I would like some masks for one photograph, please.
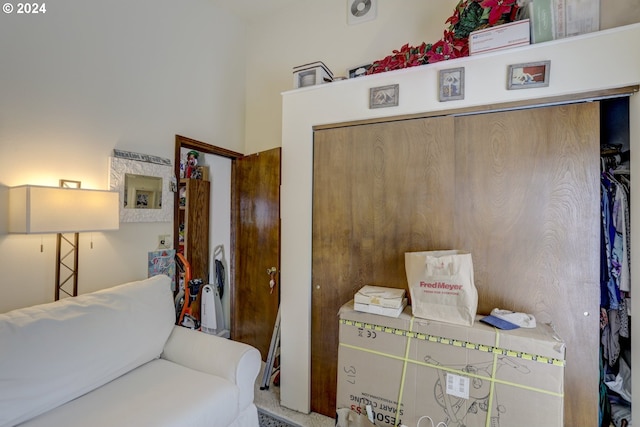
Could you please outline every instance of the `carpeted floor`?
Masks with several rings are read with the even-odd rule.
[[[277,417],[267,413],[260,410],[258,411],[259,423],[259,427],[300,427],[299,425],[290,423]]]

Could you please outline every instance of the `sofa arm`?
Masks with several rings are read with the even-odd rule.
[[[161,357],[167,360],[195,370],[222,377],[237,385],[240,390],[240,399],[239,406],[241,411],[254,401],[254,387],[257,376],[261,368],[261,356],[259,351],[250,345],[192,330],[179,326],[175,326],[166,343]]]

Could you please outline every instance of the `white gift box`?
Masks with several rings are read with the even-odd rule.
[[[320,61],[302,65],[293,68],[294,88],[298,88],[317,85],[333,81],[333,73]]]
[[[530,45],[530,24],[529,19],[525,19],[501,25],[471,32],[469,36],[469,47],[470,55],[485,53],[521,46]]]
[[[354,302],[361,304],[378,305],[376,306],[391,308],[400,308],[403,304],[403,300],[406,293],[405,289],[382,287],[378,286],[366,285],[359,290],[354,296]]]

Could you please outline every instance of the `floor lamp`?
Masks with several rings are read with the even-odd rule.
[[[115,230],[119,228],[119,192],[99,190],[80,189],[80,181],[60,180],[60,187],[50,187],[27,185],[9,188],[9,233],[44,234],[57,233],[55,301],[59,299],[61,291],[70,296],[77,296],[78,292],[77,280],[78,272],[78,233],[83,232]],[[72,279],[73,289],[69,292],[62,287]],[[65,235],[73,234],[72,239]]]

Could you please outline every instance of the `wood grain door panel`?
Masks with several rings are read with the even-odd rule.
[[[567,367],[565,373],[565,425],[597,426],[598,388],[599,215],[599,103],[589,103],[467,116],[418,119],[315,131],[314,138],[314,180],[313,209],[311,410],[331,416],[335,413],[338,337],[337,311],[365,283],[407,288],[403,253],[410,251],[458,248],[472,252],[479,299],[478,313],[487,313],[494,307],[521,310],[535,314],[541,322],[553,321],[558,332],[567,341]]]
[[[566,343],[565,394],[565,426],[596,426],[598,418],[598,388],[600,227],[599,160],[599,103],[584,103],[564,106],[467,116],[456,119],[456,207],[455,211],[456,231],[455,247],[469,249],[472,253],[479,298],[478,313],[487,313],[497,307],[533,313],[538,322],[553,323],[556,330]]]
[[[449,142],[453,137],[453,118],[440,118],[326,130],[314,134],[314,174],[312,272],[312,348],[311,379],[312,387],[311,410],[329,416],[335,416],[338,334],[337,314],[340,307],[352,298],[357,289],[367,284],[404,288],[406,284],[404,269],[404,251],[441,248],[450,237],[454,204],[454,146]]]
[[[279,306],[279,284],[272,291],[269,285],[270,277],[267,270],[275,266],[278,273],[276,278],[278,283],[280,267],[280,167],[281,148],[271,150],[240,158],[235,161],[232,168],[232,229],[234,234],[233,265],[234,288],[231,298],[231,339],[249,344],[260,350],[263,361],[267,358],[272,334]]]
[[[202,279],[206,284],[209,277],[209,228],[210,206],[210,182],[201,180],[189,179],[185,183],[186,189],[185,226],[184,254],[190,265],[193,279],[197,278]]]

